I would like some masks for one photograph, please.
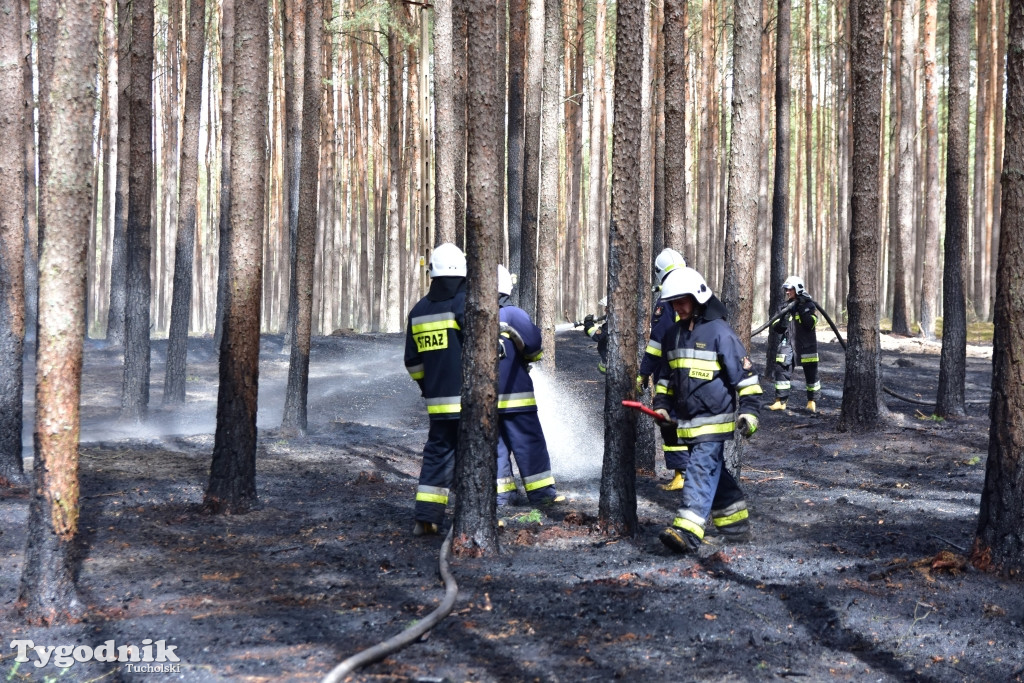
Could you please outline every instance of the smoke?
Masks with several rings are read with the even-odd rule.
[[[539,416],[549,451],[556,482],[597,483],[601,475],[603,456],[603,420],[599,410],[595,410],[583,397],[583,388],[565,381],[561,376],[551,376],[542,367],[536,367],[531,371],[539,410]]]

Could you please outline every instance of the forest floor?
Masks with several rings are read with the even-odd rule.
[[[803,411],[802,371],[796,373],[790,411],[762,413],[761,429],[743,448],[742,479],[756,535],[745,545],[703,548],[697,556],[675,556],[662,547],[656,534],[673,519],[680,495],[657,488],[668,479],[660,454],[656,472],[637,476],[639,536],[607,538],[596,530],[602,451],[604,386],[593,343],[577,331],[558,332],[557,373],[534,370],[557,485],[568,501],[552,509],[502,508],[501,555],[450,562],[460,591],[453,612],[420,641],[353,675],[354,681],[743,681],[778,679],[878,681],[1011,681],[1024,679],[1024,592],[1020,583],[975,570],[965,561],[976,526],[988,444],[988,404],[970,404],[968,418],[949,423],[927,419],[931,409],[886,397],[893,414],[877,432],[837,432],[844,357],[832,335],[821,333],[823,395],[817,415]],[[287,364],[280,337],[264,337],[259,399],[258,510],[240,516],[207,516],[200,511],[212,453],[218,369],[210,339],[189,340],[188,403],[171,409],[161,406],[165,342],[153,342],[151,418],[145,428],[118,424],[121,354],[89,342],[82,386],[81,525],[76,562],[78,588],[88,611],[83,623],[46,629],[23,624],[15,605],[27,531],[27,491],[0,491],[0,680],[315,681],[348,656],[390,637],[431,612],[444,597],[437,564],[442,537],[411,537],[413,497],[427,423],[422,401],[402,365],[402,335],[339,335],[314,339],[310,373],[310,432],[299,439],[279,431]],[[113,663],[76,663],[72,666],[15,662],[19,638],[44,646],[130,644],[164,640],[180,660],[174,673],[144,673]],[[886,383],[902,394],[935,397],[939,345],[885,336],[882,366]],[[970,347],[967,371],[968,399],[986,401],[990,388],[992,347]],[[32,416],[34,366],[28,358],[25,415]],[[763,363],[764,337],[755,340],[752,358]],[[31,425],[26,426],[27,454],[31,454]],[[772,384],[762,377],[767,405]]]

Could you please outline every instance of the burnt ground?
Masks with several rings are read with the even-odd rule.
[[[641,533],[635,539],[603,537],[596,529],[602,446],[603,385],[593,344],[577,331],[558,334],[558,373],[535,372],[556,477],[568,503],[553,509],[504,508],[500,557],[451,560],[460,591],[453,613],[423,639],[352,676],[356,681],[678,681],[701,680],[1006,681],[1024,678],[1024,593],[1019,582],[977,571],[965,562],[976,524],[987,450],[987,405],[970,405],[968,418],[951,423],[926,419],[929,409],[889,398],[893,416],[881,430],[864,435],[837,432],[844,355],[837,343],[822,343],[822,411],[763,412],[760,430],[743,448],[742,480],[756,536],[746,546],[705,547],[696,558],[671,555],[656,538],[673,516],[679,496],[656,487],[669,478],[658,455],[658,473],[637,477]],[[311,365],[309,436],[291,438],[278,431],[288,364],[277,337],[265,337],[261,378],[258,483],[261,508],[242,516],[206,516],[199,511],[212,454],[217,368],[211,340],[190,341],[187,406],[168,410],[160,405],[165,342],[153,342],[152,416],[146,428],[119,425],[120,355],[91,342],[86,354],[81,459],[82,513],[77,562],[78,587],[89,612],[82,623],[48,629],[27,626],[18,618],[15,602],[26,537],[27,494],[19,491],[0,493],[0,681],[124,680],[252,681],[317,680],[341,660],[397,633],[433,610],[444,596],[437,568],[441,537],[411,537],[412,500],[427,423],[421,400],[402,367],[400,334],[316,338]],[[15,662],[11,641],[25,638],[44,645],[140,644],[146,638],[177,646],[179,673],[138,673],[112,663],[34,666]],[[935,396],[939,347],[887,338],[883,362],[886,383],[904,395]],[[991,378],[990,348],[972,348],[968,364],[968,398],[986,400]],[[802,373],[796,372],[793,406],[802,406]],[[764,359],[763,338],[755,342],[754,361]]]

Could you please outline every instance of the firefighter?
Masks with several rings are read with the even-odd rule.
[[[761,389],[746,350],[717,307],[711,307],[712,292],[701,275],[691,268],[679,268],[670,273],[663,284],[662,299],[670,303],[679,321],[664,336],[654,407],[666,422],[675,420],[677,440],[689,447],[690,458],[682,494],[681,506],[672,524],[661,532],[659,539],[674,552],[695,552],[704,538],[704,527],[709,515],[719,535],[731,541],[747,540],[750,535],[747,506],[737,480],[724,468],[724,441],[732,439],[734,430],[749,438],[757,429]]]
[[[651,317],[651,326],[647,344],[640,365],[636,386],[638,396],[644,392],[651,376],[657,368],[662,355],[661,345],[665,332],[674,326],[676,317],[669,304],[661,298],[662,285],[669,273],[678,268],[684,268],[686,264],[684,257],[676,250],[666,247],[655,259],[654,267],[657,284],[653,290],[659,295]],[[670,483],[660,485],[661,489],[671,491],[683,489],[687,463],[689,456],[687,446],[676,443],[672,435],[663,432],[663,452],[667,469],[675,473]]]
[[[774,323],[773,329],[782,336],[776,358],[775,377],[775,402],[769,406],[770,410],[782,410],[786,408],[791,386],[791,378],[795,365],[795,356],[799,353],[799,360],[804,372],[807,397],[806,409],[813,413],[817,411],[816,398],[819,394],[821,386],[818,376],[818,362],[817,341],[815,329],[817,324],[816,305],[807,292],[803,280],[798,276],[791,276],[782,284],[785,296],[784,306],[795,304],[792,310]]]
[[[597,320],[592,314],[588,314],[584,319],[583,326],[583,332],[589,337],[597,342],[598,350],[600,357],[598,368],[602,374],[606,373],[607,351],[608,340],[607,329],[607,297],[603,297],[598,303],[604,310],[604,314],[601,320]]]
[[[467,267],[465,255],[456,245],[446,243],[436,247],[431,254],[429,272],[431,279],[429,291],[410,311],[407,324],[405,366],[411,377],[416,381],[425,400],[430,423],[416,494],[413,535],[437,534],[443,520],[453,480],[461,409],[462,368],[461,359],[463,340]]]
[[[528,499],[532,504],[549,504],[563,501],[565,497],[557,495],[550,459],[538,413],[533,381],[530,375],[530,363],[540,360],[542,356],[540,328],[533,323],[526,312],[511,304],[510,297],[513,286],[512,276],[504,266],[498,265],[498,276],[500,336],[498,401],[499,429],[497,472],[497,502],[499,506],[515,503],[518,499],[515,479],[513,474],[510,455],[514,454]]]

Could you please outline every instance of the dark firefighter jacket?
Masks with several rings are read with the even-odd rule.
[[[529,372],[529,363],[540,360],[542,356],[541,341],[542,337],[540,328],[533,323],[525,311],[507,303],[507,297],[502,297],[500,301],[499,319],[501,324],[500,342],[502,346],[501,360],[499,366],[499,390],[498,405],[499,413],[528,412],[537,412],[537,407],[533,382]]]
[[[407,325],[405,365],[411,377],[416,380],[425,399],[430,419],[457,419],[461,411],[461,356],[462,352],[465,304],[465,277],[437,277],[432,280],[428,293],[410,311]]]
[[[817,323],[816,308],[812,299],[808,295],[797,296],[794,309],[774,323],[773,327],[776,332],[784,336],[800,356],[802,360],[810,356],[817,356],[817,342],[815,328]]]
[[[753,371],[743,345],[724,319],[718,307],[706,306],[696,312],[692,329],[682,321],[667,332],[662,343],[663,353],[653,405],[655,409],[664,409],[677,416],[677,435],[684,443],[691,444],[708,441],[725,441],[733,438],[736,413],[759,415],[761,390],[757,374]]]
[[[651,319],[651,331],[638,374],[645,376],[650,376],[658,370],[662,356],[662,346],[665,335],[669,330],[673,329],[678,318],[670,303],[659,299]],[[726,320],[726,311],[724,305],[716,296],[712,296],[705,305],[705,318],[719,318]],[[659,377],[655,375],[655,382]]]

